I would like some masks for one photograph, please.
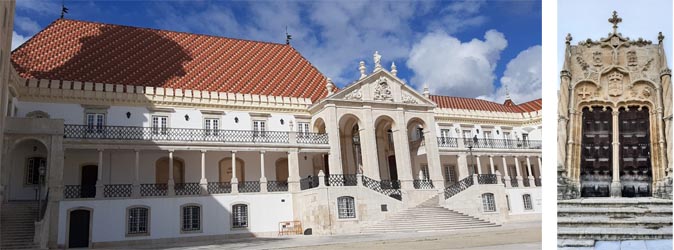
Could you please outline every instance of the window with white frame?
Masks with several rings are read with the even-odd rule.
[[[168,122],[168,116],[162,115],[153,115],[152,118],[152,130],[153,134],[167,134]]]
[[[511,139],[511,133],[509,132],[503,131],[503,138],[507,140],[510,139]]]
[[[430,179],[429,175],[429,171],[428,166],[427,164],[422,164],[420,168],[421,172],[421,173],[423,180],[428,180]]]
[[[442,144],[446,144],[449,143],[450,133],[450,129],[442,129],[440,130],[441,142]]]
[[[266,132],[265,134],[266,128],[266,121],[260,120],[256,120],[254,121],[253,122],[253,135],[263,137],[261,136],[266,136]]]
[[[103,131],[103,127],[105,124],[105,114],[103,113],[86,113],[86,118],[87,132],[92,133],[102,133]]]
[[[205,134],[208,135],[217,135],[218,133],[220,123],[220,119],[216,118],[205,118],[204,120],[204,124]]]
[[[472,138],[472,131],[470,130],[465,130],[461,131],[463,132],[463,138]]]
[[[182,231],[186,232],[201,231],[201,207],[197,205],[186,205],[182,207]]]
[[[45,162],[45,158],[39,157],[32,157],[27,159],[26,172],[25,177],[25,181],[24,183],[28,185],[32,185],[39,184],[40,182],[39,170],[41,166],[45,166],[46,160]]]
[[[297,126],[297,131],[299,136],[303,136],[310,132],[309,129],[309,123],[305,122],[298,122]]]
[[[356,218],[355,203],[355,201],[353,197],[347,196],[341,196],[343,197],[338,197],[338,215],[339,219],[343,219]]]
[[[127,216],[128,214],[127,223],[127,234],[131,235],[140,234],[146,234],[150,231],[148,230],[149,226],[149,208],[145,207],[132,207],[127,209]]]
[[[523,199],[524,209],[527,210],[532,210],[533,208],[531,199],[531,195],[529,194],[525,194],[523,195]]]
[[[445,178],[446,182],[451,183],[453,183],[457,181],[457,177],[455,167],[452,165],[446,165],[444,166],[445,170]]]
[[[233,215],[232,222],[232,227],[235,228],[247,228],[248,226],[248,206],[245,204],[235,204],[237,205],[233,205],[232,210]]]
[[[496,210],[496,208],[494,196],[492,193],[484,193],[483,195],[482,193],[482,198],[483,208],[484,212],[495,212]]]
[[[486,131],[486,129],[483,133],[484,139],[490,140],[488,139],[493,139],[492,134],[492,132],[490,131]]]

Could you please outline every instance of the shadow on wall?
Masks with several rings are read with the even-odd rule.
[[[181,45],[167,37],[158,30],[131,28],[133,27],[103,25],[99,28],[100,32],[95,35],[80,38],[80,46],[77,53],[61,65],[48,71],[32,71],[28,72],[35,78],[42,79],[56,79],[72,81],[134,85],[148,85],[158,87],[172,87],[176,85],[176,80],[186,74],[184,64],[192,60],[192,56]],[[19,66],[15,65],[18,71],[27,71]],[[14,56],[24,57],[19,54]]]

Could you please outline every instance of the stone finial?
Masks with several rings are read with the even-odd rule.
[[[664,36],[661,31],[660,33],[659,31],[658,36],[659,45],[660,43],[661,45],[665,37]]]
[[[567,41],[565,42],[567,45],[571,45],[570,44],[573,38],[572,37],[570,33],[567,33],[567,35],[565,39]]]
[[[618,23],[620,23],[622,22],[622,18],[618,17],[617,12],[618,11],[613,11],[612,17],[608,19],[608,22],[613,24],[613,33],[615,34],[617,33]]]
[[[359,63],[360,79],[362,79],[366,77],[366,68],[365,63],[364,61],[360,61]]]
[[[381,70],[382,66],[381,65],[381,55],[377,52],[379,51],[375,51],[374,56],[373,54],[373,58],[375,66],[373,73],[379,70]]]
[[[332,78],[327,78],[326,88],[328,92],[328,96],[329,95],[333,94],[333,89],[334,91],[335,86],[331,79]]]
[[[426,86],[428,85],[424,86],[423,91],[423,95],[427,98],[429,98],[430,94],[430,92],[428,86]]]
[[[506,97],[505,95],[506,100],[511,100],[510,93],[509,95],[509,90],[507,85],[505,85],[505,93]]]
[[[394,62],[392,62],[391,68],[391,72],[393,76],[397,76],[397,68]]]

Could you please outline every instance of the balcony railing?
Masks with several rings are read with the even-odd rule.
[[[357,175],[353,174],[332,174],[330,175],[326,175],[325,178],[325,184],[328,186],[356,186],[357,184]]]
[[[260,182],[258,181],[240,181],[238,184],[238,191],[242,193],[255,192],[260,192]]]
[[[111,197],[115,198],[122,197],[131,197],[133,189],[133,185],[131,184],[110,184],[104,186],[104,197]]]
[[[143,196],[165,196],[167,195],[168,185],[163,183],[159,183],[161,184],[141,184],[140,187],[140,195]]]
[[[252,143],[274,143],[285,144],[290,143],[290,132],[282,131],[263,131],[241,130],[223,130],[180,128],[161,128],[145,127],[123,126],[112,126],[92,127],[85,125],[74,125],[68,124],[64,126],[64,138],[77,139],[100,139],[123,140],[141,140],[164,141],[188,141],[211,142]],[[328,144],[328,139],[327,134],[313,133],[297,133],[297,143],[306,144]]]
[[[177,195],[198,195],[201,193],[201,189],[199,183],[193,182],[195,183],[176,183],[174,186],[176,196]]]
[[[478,177],[478,184],[498,184],[497,177],[495,174],[479,174]]]
[[[438,137],[438,146],[441,147],[446,147],[457,148],[458,146],[458,142],[457,138],[449,137]]]
[[[209,194],[214,194],[231,193],[231,183],[229,182],[208,182],[207,186],[207,190]]]
[[[288,191],[288,183],[285,181],[268,181],[267,184],[267,191],[270,192],[284,192]]]
[[[501,139],[487,139],[467,138],[463,138],[465,147],[482,148],[507,149],[541,149],[541,140],[523,140]]]
[[[308,176],[310,177],[302,178],[300,181],[300,189],[303,190],[314,188],[319,186],[319,177],[317,176]]]
[[[416,189],[433,189],[434,187],[432,180],[413,180],[413,187]]]

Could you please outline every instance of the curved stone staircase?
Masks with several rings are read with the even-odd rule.
[[[558,248],[563,249],[592,249],[596,240],[647,240],[672,239],[672,201],[654,198],[586,198],[580,199],[558,201]]]
[[[452,230],[471,229],[493,227],[498,227],[499,225],[441,207],[438,203],[437,195],[413,208],[405,209],[378,223],[364,228],[361,233],[407,232],[442,231]]]
[[[1,204],[0,225],[0,249],[25,249],[38,248],[34,243],[35,221],[38,211],[37,205],[35,201],[10,201]]]

